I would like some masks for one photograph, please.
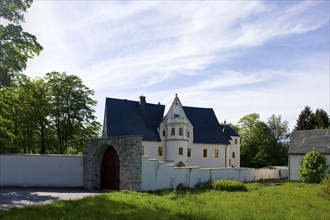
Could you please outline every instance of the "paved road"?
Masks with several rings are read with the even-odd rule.
[[[79,199],[90,195],[94,195],[102,193],[101,191],[91,191],[81,188],[22,188],[6,187],[4,188],[0,188],[0,209],[9,209],[15,207],[22,207],[27,205],[40,204],[48,203],[60,200],[66,200]]]

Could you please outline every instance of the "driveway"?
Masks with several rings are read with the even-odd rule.
[[[92,191],[82,188],[22,188],[6,187],[4,188],[0,188],[0,209],[9,209],[15,207],[21,207],[29,205],[38,204],[42,204],[49,203],[60,200],[67,200],[80,199],[87,196],[103,193],[102,191]]]

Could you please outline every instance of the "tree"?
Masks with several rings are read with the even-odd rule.
[[[308,106],[306,106],[302,112],[300,114],[297,120],[297,123],[294,129],[295,130],[313,130],[315,127],[315,116],[310,107]]]
[[[315,114],[315,129],[324,129],[329,128],[330,124],[330,122],[329,115],[322,109],[316,109]]]
[[[82,140],[97,137],[101,125],[95,119],[93,107],[96,103],[91,97],[93,91],[84,86],[78,77],[54,72],[49,74],[44,78],[31,79],[22,74],[18,74],[11,85],[0,89],[0,141],[1,153],[15,152],[18,153],[77,153],[82,152],[83,145]]]
[[[268,118],[267,124],[271,130],[273,138],[272,145],[273,152],[272,153],[273,164],[271,165],[287,165],[288,161],[287,157],[288,155],[288,151],[290,136],[290,134],[287,121],[282,121],[281,116],[272,115],[269,119]]]
[[[257,155],[258,149],[258,145],[257,140],[258,140],[255,136],[256,124],[260,123],[259,115],[255,113],[254,113],[242,117],[239,121],[238,124],[239,130],[239,134],[241,139],[241,143],[240,156],[241,160],[240,162],[242,167],[248,167],[255,166],[255,156]]]
[[[288,132],[288,121],[281,122],[281,116],[277,116],[273,115],[269,118],[267,123],[260,121],[259,115],[255,113],[242,117],[238,123],[240,138],[241,136],[241,165],[248,167],[255,167],[257,168],[272,165],[283,165],[287,164],[287,153],[289,133]]]
[[[27,59],[32,58],[40,53],[43,48],[37,41],[37,38],[33,35],[27,32],[24,32],[22,28],[19,24],[19,22],[24,22],[24,13],[31,5],[33,0],[2,0],[0,4],[0,19],[6,19],[9,24],[5,26],[0,23],[0,89],[5,86],[8,86],[12,81],[15,76],[15,74],[20,72],[26,68]]]
[[[298,172],[300,176],[300,179],[305,183],[318,183],[320,182],[325,171],[327,167],[326,164],[326,157],[317,151],[311,151],[304,155],[304,156],[302,160],[301,161],[299,169],[298,167]]]
[[[82,141],[85,139],[93,138],[97,137],[98,132],[100,128],[100,124],[96,122],[96,118],[94,115],[95,110],[93,108],[97,102],[90,97],[95,93],[83,84],[81,79],[73,75],[67,75],[66,73],[50,72],[52,73],[47,73],[45,78],[49,87],[50,97],[50,103],[51,109],[50,116],[52,120],[52,125],[56,132],[58,151],[60,153],[65,153],[70,148],[75,148],[78,152],[82,152]]]

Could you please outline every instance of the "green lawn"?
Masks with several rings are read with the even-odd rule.
[[[177,192],[174,190],[160,191],[151,193],[142,193],[130,191],[114,192],[85,198],[80,200],[66,201],[61,201],[46,205],[33,206],[5,211],[0,211],[0,219],[113,219],[236,219],[318,219],[330,220],[330,200],[317,196],[317,193],[319,185],[313,184],[293,183],[289,182],[278,185],[265,187],[259,183],[250,183],[246,184],[249,190],[248,192],[223,192],[211,190],[207,191],[195,190],[189,190],[186,192]]]

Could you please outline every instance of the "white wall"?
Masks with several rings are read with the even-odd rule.
[[[299,176],[298,169],[300,165],[300,163],[304,155],[289,155],[289,180],[293,181],[297,181],[300,180]],[[330,155],[325,155],[326,157],[326,163],[328,167],[328,168],[325,172],[325,173],[329,173],[330,171]]]
[[[192,150],[190,159],[189,157],[188,160],[189,162],[189,166],[199,166],[204,168],[213,167],[224,167],[226,166],[225,162],[226,158],[225,151],[225,145],[221,145],[201,144],[193,144],[189,146]],[[214,152],[215,148],[219,150],[219,157],[215,158]],[[207,158],[203,158],[203,149],[207,149]]]
[[[243,181],[253,181],[263,179],[280,179],[280,170],[281,170],[281,177],[285,179],[288,175],[288,169],[276,169],[262,168],[264,169],[244,168],[237,169],[233,168],[213,168],[187,167],[178,168],[168,164],[164,162],[160,162],[155,159],[150,159],[147,157],[142,157],[142,190],[154,190],[168,188],[175,188],[178,184],[182,183],[190,187],[194,187],[197,183],[202,182],[208,181],[210,179],[214,180],[219,178],[224,179],[233,179]]]
[[[66,187],[83,187],[83,157],[81,156],[48,155],[0,155],[0,186],[21,186]]]

